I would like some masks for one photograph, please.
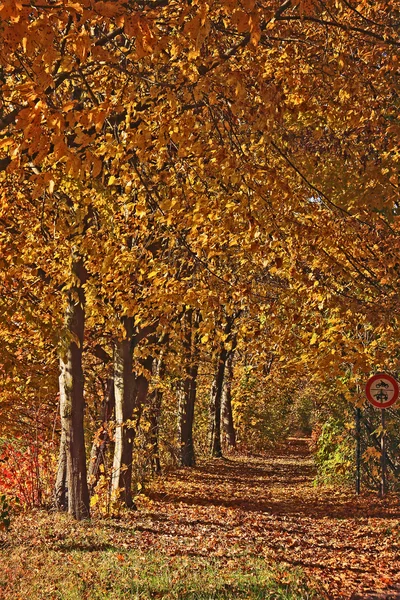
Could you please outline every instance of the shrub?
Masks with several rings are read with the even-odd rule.
[[[330,416],[326,422],[322,424],[316,443],[315,461],[317,466],[317,482],[329,484],[338,483],[348,483],[352,480],[354,469],[354,438],[351,431],[352,425],[344,413],[343,417]]]
[[[14,439],[2,440],[0,456],[0,487],[8,496],[17,498],[22,507],[29,508],[51,505],[54,486],[54,478],[56,470],[56,453],[53,443],[42,440],[36,440],[32,442],[14,438]]]

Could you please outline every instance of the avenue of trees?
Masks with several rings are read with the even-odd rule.
[[[197,447],[217,458],[237,444],[253,448],[284,435],[292,414],[297,424],[312,405],[324,417],[340,403],[362,405],[364,380],[375,370],[400,371],[398,338],[400,285],[399,123],[399,6],[394,0],[350,2],[346,0],[145,0],[141,1],[61,0],[1,0],[0,11],[0,437],[4,440],[39,439],[56,441],[60,451],[53,465],[56,505],[79,519],[90,516],[90,498],[102,484],[113,499],[133,507],[140,450],[149,471],[159,472],[167,456],[181,466],[194,466]]]

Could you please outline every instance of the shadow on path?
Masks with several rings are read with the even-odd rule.
[[[229,459],[215,459],[193,469],[181,469],[173,475],[174,482],[179,483],[164,491],[154,491],[149,495],[153,500],[187,504],[193,506],[221,506],[271,514],[277,516],[290,515],[311,517],[315,519],[335,518],[340,519],[373,517],[373,518],[396,519],[400,518],[400,508],[397,502],[388,507],[387,501],[378,499],[375,495],[369,494],[370,502],[365,502],[365,497],[357,498],[349,490],[336,492],[335,489],[319,489],[312,484],[316,473],[308,448],[308,439],[290,439],[286,448],[270,456],[240,457]]]
[[[316,472],[306,439],[290,439],[285,446],[270,454],[251,456],[233,456],[227,459],[212,459],[192,469],[181,469],[169,474],[157,483],[149,495],[154,504],[148,513],[148,522],[139,530],[148,543],[149,536],[156,535],[161,548],[170,548],[172,538],[176,543],[174,553],[208,556],[225,556],[227,560],[238,552],[249,552],[292,567],[300,567],[320,583],[330,599],[350,598],[357,591],[357,598],[369,598],[367,590],[384,590],[377,598],[397,598],[397,587],[400,583],[400,511],[398,498],[393,496],[381,500],[373,492],[356,497],[351,489],[318,487],[313,484]]]

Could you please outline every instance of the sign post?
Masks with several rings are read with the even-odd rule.
[[[357,407],[356,410],[356,494],[360,496],[361,486],[361,409]]]
[[[366,385],[366,396],[370,403],[375,407],[381,409],[381,471],[380,496],[383,497],[386,493],[386,459],[385,436],[385,409],[395,404],[399,396],[399,384],[392,376],[385,373],[379,373],[369,378]]]
[[[385,409],[382,409],[381,414],[381,431],[382,429],[381,436],[381,472],[380,493],[380,497],[384,497],[386,493],[386,453],[385,416]]]

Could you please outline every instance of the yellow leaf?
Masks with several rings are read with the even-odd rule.
[[[98,494],[95,494],[91,497],[90,502],[90,506],[93,507],[98,503],[99,499],[99,498]]]
[[[13,139],[11,138],[6,138],[0,141],[0,149],[2,149],[11,145],[13,141]]]

